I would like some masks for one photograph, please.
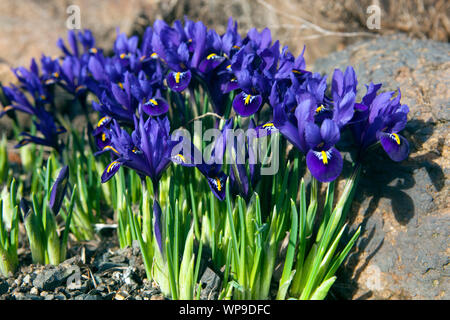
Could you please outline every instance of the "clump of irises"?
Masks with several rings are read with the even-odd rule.
[[[13,69],[19,85],[1,86],[5,100],[0,116],[9,115],[20,128],[15,112],[26,112],[33,117],[32,133],[21,131],[18,148],[31,143],[44,146],[51,157],[41,156],[41,162],[47,161],[45,184],[39,195],[32,193],[32,210],[22,201],[22,211],[35,262],[56,264],[65,258],[73,207],[76,202],[73,232],[78,239],[94,237],[92,225],[103,221],[103,204],[113,209],[120,246],[124,247],[136,240],[140,245],[148,279],[156,281],[167,296],[173,299],[193,299],[200,297],[201,287],[197,284],[206,266],[218,273],[222,281],[219,299],[324,299],[336,279],[335,274],[359,236],[359,228],[345,244],[340,241],[346,230],[346,218],[366,154],[380,144],[390,159],[398,162],[405,159],[409,152],[408,141],[398,133],[405,128],[409,108],[400,102],[401,92],[383,92],[380,84],[369,83],[364,94],[358,95],[357,77],[352,67],[334,71],[330,84],[327,77],[307,70],[303,50],[297,57],[278,41],[273,41],[269,28],[239,33],[237,23],[230,18],[224,35],[186,18],[171,25],[158,19],[141,37],[117,33],[112,55],[97,47],[91,31],[69,31],[66,43],[60,38],[61,56],[55,59],[42,55],[39,67],[34,58],[28,70],[22,67]],[[85,129],[73,128],[70,117],[57,109],[55,96],[63,89],[86,118]],[[351,136],[353,145],[351,172],[339,199],[334,200],[334,187],[343,170],[344,161],[339,148]],[[73,184],[71,201],[66,200],[65,229],[62,235],[56,233],[55,220],[71,180]],[[62,168],[50,192],[51,169],[56,158]],[[324,204],[319,203],[320,183],[325,184]],[[216,130],[207,139],[203,128]],[[92,114],[97,114],[97,121],[91,124]]]

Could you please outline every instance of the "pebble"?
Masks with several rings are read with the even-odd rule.
[[[35,295],[39,295],[39,291],[36,287],[32,287],[30,291],[30,294]]]
[[[86,260],[87,266],[82,263],[77,250],[74,256],[57,266],[47,265],[43,266],[31,264],[21,265],[18,272],[14,275],[7,278],[0,278],[0,300],[97,300],[161,300],[165,299],[154,282],[149,282],[145,277],[145,271],[139,251],[136,247],[113,251],[100,246],[98,250],[104,250],[100,252],[95,252]],[[31,259],[30,252],[22,255],[28,254]],[[26,261],[26,257],[21,260]]]

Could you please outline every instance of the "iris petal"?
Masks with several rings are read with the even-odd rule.
[[[208,55],[205,59],[201,61],[198,68],[199,68],[200,72],[205,73],[207,73],[213,70],[219,66],[225,59],[224,57],[213,53],[213,54]]]
[[[342,157],[339,151],[333,147],[326,151],[318,151],[310,150],[306,157],[306,162],[309,169],[311,173],[318,181],[323,182],[329,182],[334,180],[338,177],[342,170],[343,165],[343,161]]]
[[[179,72],[170,72],[167,77],[167,81],[168,85],[171,89],[175,91],[180,92],[187,88],[190,82],[191,78],[191,73],[188,69],[187,71]]]
[[[219,172],[217,175],[208,177],[207,178],[208,183],[210,188],[213,193],[219,200],[223,201],[225,198],[226,183],[227,179],[227,175],[223,172]]]
[[[262,101],[262,97],[259,95],[251,95],[244,92],[241,92],[234,98],[233,103],[233,107],[237,114],[242,115],[240,116],[246,117],[251,115],[257,112],[261,105]]]
[[[62,168],[59,174],[52,187],[50,197],[49,206],[53,214],[57,215],[62,205],[63,200],[66,193],[67,189],[69,174],[68,165]]]
[[[122,164],[122,162],[118,160],[115,160],[109,164],[103,173],[101,178],[101,182],[104,183],[111,179],[114,175],[120,168]]]
[[[383,133],[380,137],[380,141],[383,148],[391,159],[397,162],[402,161],[408,157],[409,151],[409,144],[407,140],[402,136],[395,133]]]
[[[169,107],[169,105],[164,99],[160,98],[152,98],[143,104],[142,108],[145,113],[151,116],[158,116],[164,114],[168,111]]]

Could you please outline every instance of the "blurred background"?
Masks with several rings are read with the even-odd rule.
[[[112,47],[117,27],[128,35],[142,32],[146,26],[156,19],[164,19],[169,22],[186,17],[196,20],[202,20],[209,28],[216,28],[219,33],[224,32],[228,18],[231,16],[238,21],[240,31],[244,33],[250,28],[255,27],[259,29],[269,27],[272,31],[273,37],[298,54],[306,44],[306,62],[311,66],[317,58],[323,57],[354,42],[380,34],[404,33],[413,38],[430,39],[447,42],[450,34],[450,2],[443,0],[404,0],[390,1],[364,0],[360,1],[352,0],[329,1],[323,0],[230,0],[226,1],[214,0],[95,0],[1,0],[0,5],[0,81],[7,83],[13,80],[10,70],[10,66],[29,65],[30,57],[38,57],[43,53],[50,55],[59,54],[55,43],[59,37],[65,37],[67,31],[66,22],[70,15],[67,11],[69,6],[76,5],[80,8],[81,28],[89,28],[94,32],[99,46],[108,49]],[[367,12],[368,6],[376,4],[381,9],[380,29],[369,29],[367,23],[371,14]]]

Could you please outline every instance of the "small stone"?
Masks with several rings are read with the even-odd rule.
[[[9,285],[8,282],[5,281],[0,279],[0,295],[7,293],[9,289]]]
[[[150,300],[165,300],[164,296],[162,294],[159,294],[151,296]]]
[[[216,300],[219,294],[220,284],[221,281],[220,278],[212,269],[208,268],[207,268],[203,274],[200,280],[201,286],[202,284],[202,289],[200,297],[201,300]]]
[[[120,291],[117,293],[116,294],[114,298],[116,300],[126,300],[129,296],[128,292],[124,291]]]
[[[68,278],[80,274],[80,270],[78,266],[71,266],[67,268],[58,268],[50,269],[38,274],[36,278],[34,279],[33,284],[36,287],[41,290],[52,291],[57,287],[62,285]]]
[[[38,288],[34,287],[32,289],[31,287],[30,294],[35,295],[39,295],[39,291]]]
[[[25,276],[22,281],[22,285],[30,285],[31,283],[31,278],[29,274],[25,275]]]
[[[101,297],[97,295],[81,294],[82,295],[78,295],[75,299],[76,300],[102,300],[102,298]]]

